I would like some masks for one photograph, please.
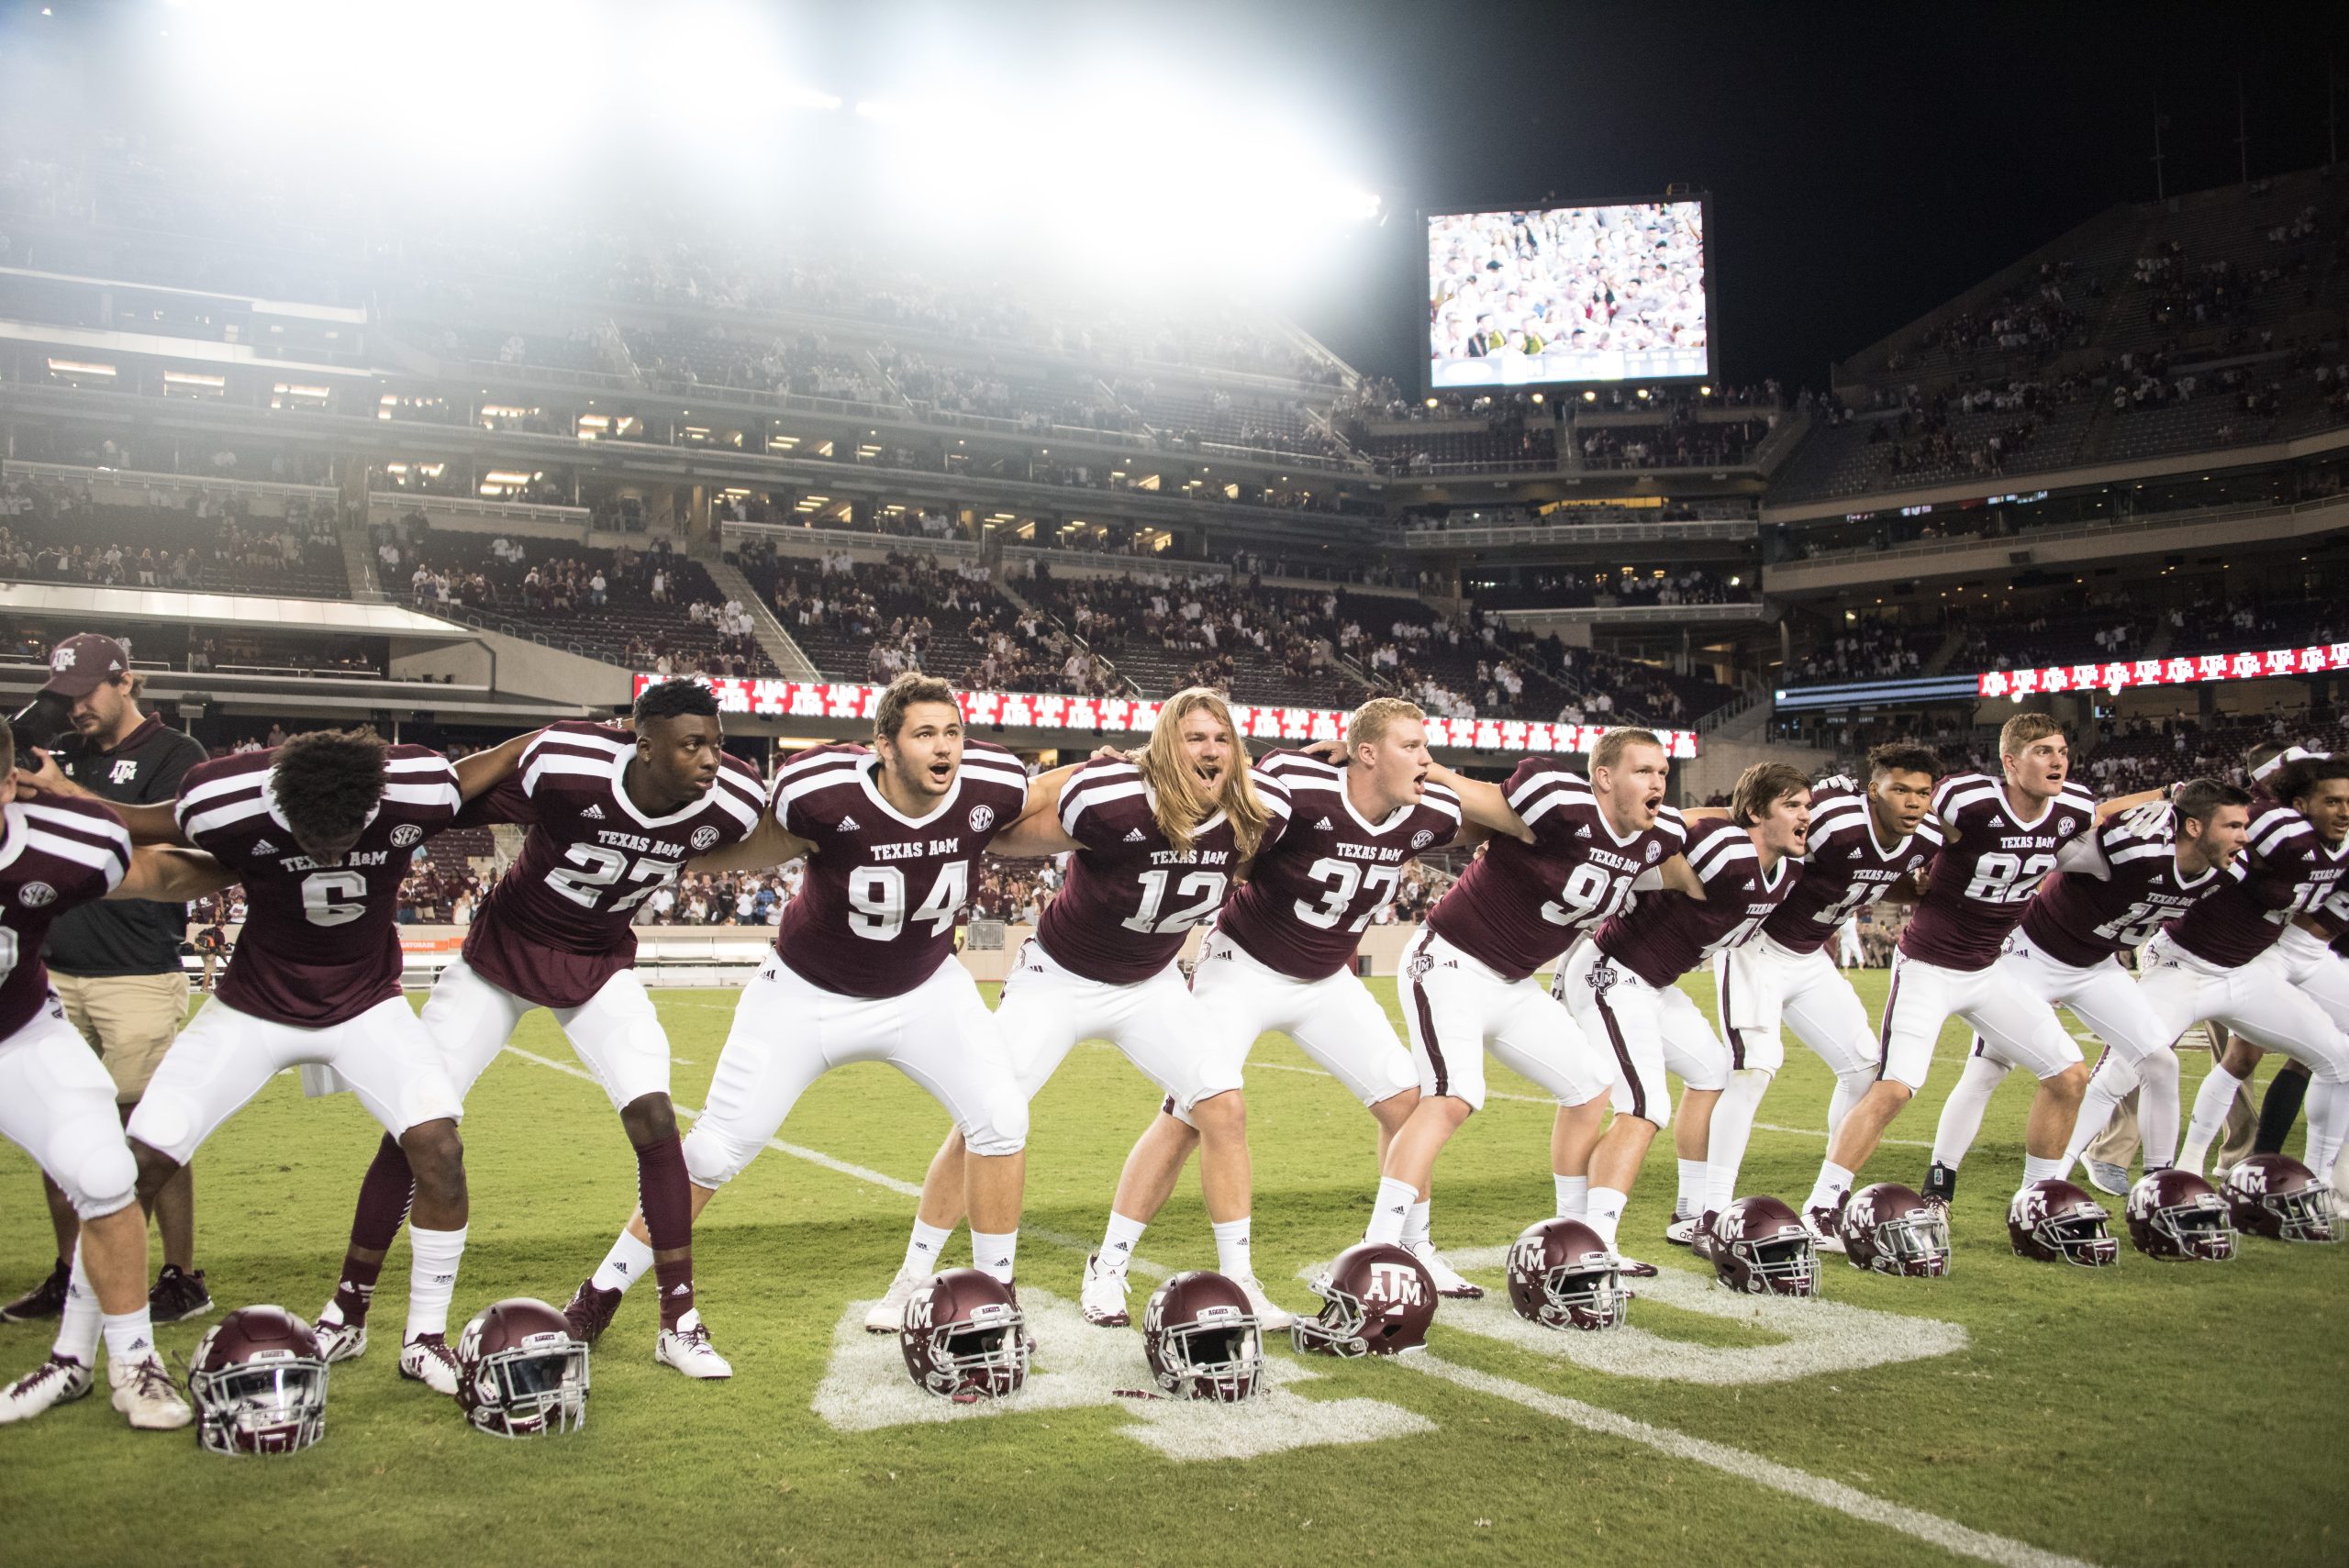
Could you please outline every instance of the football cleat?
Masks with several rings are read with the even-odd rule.
[[[602,1289],[596,1286],[591,1277],[584,1281],[562,1311],[574,1338],[592,1346],[608,1327],[621,1303],[623,1293],[617,1289]]]
[[[1693,1247],[1702,1224],[1698,1217],[1675,1217],[1666,1227],[1664,1239],[1671,1245],[1682,1247]]]
[[[2131,1186],[2127,1167],[2114,1162],[2083,1158],[2081,1164],[2089,1184],[2094,1188],[2110,1195],[2126,1196]]]
[[[52,1352],[41,1365],[0,1391],[0,1425],[31,1418],[56,1405],[72,1402],[89,1394],[94,1382],[92,1368],[73,1359]]]
[[[927,1281],[927,1276],[901,1269],[892,1280],[883,1297],[874,1302],[864,1318],[865,1331],[876,1334],[896,1334],[902,1327],[904,1307],[915,1290]]]
[[[1287,1332],[1295,1321],[1294,1314],[1272,1302],[1258,1280],[1252,1274],[1234,1280],[1247,1296],[1260,1329],[1266,1334]]]
[[[315,1328],[314,1334],[322,1361],[328,1364],[356,1360],[364,1353],[368,1342],[366,1323],[329,1322],[322,1318]]]
[[[699,1380],[719,1380],[730,1377],[731,1366],[714,1348],[697,1308],[684,1315],[674,1329],[663,1329],[657,1337],[655,1362],[674,1368],[689,1378]]]
[[[61,1261],[42,1283],[22,1296],[0,1307],[0,1322],[27,1322],[57,1318],[61,1313],[70,1282],[70,1264]]]
[[[1846,1253],[1846,1248],[1840,1233],[1840,1207],[1819,1206],[1807,1209],[1803,1217],[1805,1228],[1810,1234],[1815,1251],[1822,1253],[1842,1255]]]
[[[1617,1272],[1620,1277],[1632,1278],[1657,1278],[1659,1270],[1652,1263],[1628,1257],[1619,1257]]]
[[[1717,1240],[1716,1224],[1718,1212],[1709,1211],[1696,1222],[1696,1229],[1689,1244],[1695,1256],[1700,1261],[1710,1263],[1716,1261]]]
[[[127,1417],[129,1425],[136,1429],[171,1430],[184,1428],[194,1420],[194,1412],[158,1356],[150,1354],[129,1361],[109,1358],[108,1372],[114,1407]]]
[[[1466,1279],[1450,1265],[1430,1241],[1422,1240],[1407,1249],[1428,1271],[1434,1282],[1438,1295],[1442,1297],[1455,1299],[1481,1299],[1486,1294],[1484,1288]]]
[[[1126,1303],[1130,1285],[1126,1272],[1104,1266],[1097,1253],[1088,1255],[1080,1295],[1080,1304],[1086,1321],[1097,1327],[1111,1328],[1129,1326],[1130,1319]]]
[[[408,1340],[402,1348],[398,1366],[399,1376],[421,1382],[437,1393],[454,1398],[459,1389],[459,1365],[456,1352],[447,1344],[444,1333],[427,1333]]]
[[[214,1303],[206,1287],[205,1271],[184,1272],[171,1264],[164,1265],[150,1292],[150,1320],[158,1325],[184,1321],[212,1311]]]

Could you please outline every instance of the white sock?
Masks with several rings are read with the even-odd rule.
[[[102,1314],[93,1287],[85,1275],[78,1240],[71,1266],[69,1284],[52,1353],[72,1359],[85,1367],[95,1367],[101,1333]]]
[[[2061,1178],[2069,1168],[2069,1162],[2062,1157],[2047,1158],[2031,1155],[2027,1151],[2023,1162],[2023,1185],[2027,1186],[2038,1181]]]
[[[945,1246],[953,1235],[953,1227],[941,1228],[930,1225],[917,1218],[913,1224],[907,1249],[901,1265],[901,1273],[917,1279],[927,1279],[936,1273]]]
[[[1594,1187],[1589,1190],[1586,1221],[1598,1235],[1610,1252],[1614,1251],[1622,1214],[1628,1203],[1628,1194],[1612,1188]]]
[[[2174,1050],[2165,1049],[2152,1052],[2138,1064],[2139,1095],[2139,1122],[2145,1168],[2149,1171],[2164,1168],[2175,1162],[2179,1137],[2180,1095],[2180,1065]],[[2095,1130],[2100,1130],[2104,1120],[2098,1120]]]
[[[625,1291],[640,1280],[654,1273],[654,1251],[649,1242],[639,1240],[625,1227],[590,1280],[596,1289]]]
[[[1396,1244],[1399,1242],[1409,1210],[1419,1200],[1418,1191],[1412,1184],[1384,1176],[1379,1183],[1373,1213],[1364,1235],[1364,1242]]]
[[[2008,1068],[1976,1053],[1968,1057],[1958,1084],[1953,1088],[1937,1125],[1932,1151],[1932,1162],[1957,1170],[1977,1136],[1992,1095],[2007,1074]]]
[[[1401,1243],[1408,1249],[1431,1241],[1431,1201],[1420,1201],[1412,1205],[1407,1215],[1402,1233]]]
[[[1018,1232],[1016,1229],[1007,1233],[985,1233],[973,1229],[971,1237],[975,1267],[997,1281],[1008,1284],[1012,1282],[1016,1257]]]
[[[1855,1173],[1829,1162],[1823,1163],[1810,1194],[1806,1200],[1806,1210],[1836,1207],[1851,1189]]]
[[[2071,1139],[2067,1142],[2063,1174],[2067,1177],[2076,1164],[2085,1157],[2085,1150],[2102,1131],[2127,1089],[2129,1074],[2115,1071],[2117,1059],[2100,1064],[2087,1088]],[[2155,1168],[2148,1149],[2148,1169]]]
[[[2306,1162],[2321,1184],[2330,1184],[2332,1172],[2349,1132],[2349,1084],[2328,1082],[2312,1076],[2303,1099],[2308,1126],[2304,1152]]]
[[[2180,1166],[2199,1175],[2207,1167],[2210,1147],[2221,1131],[2232,1102],[2243,1081],[2215,1063],[2199,1087],[2187,1134],[2178,1158]]]
[[[157,1353],[149,1307],[143,1303],[135,1312],[119,1315],[105,1315],[101,1320],[109,1362],[126,1364],[156,1357]]]
[[[1243,1217],[1234,1220],[1212,1223],[1211,1228],[1217,1247],[1219,1272],[1234,1280],[1245,1280],[1252,1277],[1252,1263],[1251,1249],[1251,1217]]]
[[[1877,1078],[1873,1066],[1853,1070],[1839,1074],[1827,1113],[1827,1129],[1831,1139],[1835,1135],[1847,1113],[1868,1091]]]
[[[1127,1271],[1146,1227],[1146,1223],[1130,1218],[1113,1210],[1109,1218],[1098,1255],[1102,1267],[1121,1273]]]
[[[409,1341],[423,1334],[444,1334],[468,1229],[433,1230],[410,1223],[411,1260],[409,1310],[405,1334]]]
[[[1696,1210],[1699,1216],[1724,1211],[1737,1195],[1734,1190],[1760,1105],[1772,1075],[1757,1069],[1736,1072],[1714,1106],[1709,1134],[1709,1149],[1702,1196]]]
[[[1707,1160],[1676,1158],[1677,1185],[1675,1207],[1675,1218],[1692,1218],[1700,1212],[1707,1184]]]
[[[1587,1176],[1571,1176],[1553,1173],[1556,1213],[1559,1218],[1583,1218],[1587,1210],[1589,1184]]]

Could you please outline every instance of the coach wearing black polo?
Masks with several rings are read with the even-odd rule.
[[[116,1082],[119,1108],[126,1121],[186,1016],[189,988],[179,951],[186,930],[185,906],[141,900],[84,904],[51,927],[47,954],[52,983],[68,1018],[101,1056]],[[46,693],[71,702],[72,732],[57,740],[52,752],[64,774],[102,798],[136,805],[174,799],[184,773],[207,755],[200,742],[139,710],[139,684],[123,644],[107,636],[85,632],[64,639],[52,651]],[[154,1210],[166,1262],[150,1295],[155,1322],[174,1322],[206,1312],[212,1304],[193,1259],[193,1184],[184,1168],[157,1195]],[[53,1317],[61,1309],[77,1222],[66,1196],[51,1183],[47,1193],[60,1259],[51,1279],[0,1311],[10,1319]]]

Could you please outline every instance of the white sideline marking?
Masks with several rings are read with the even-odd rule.
[[[1626,1282],[1635,1292],[1629,1321],[1611,1331],[1593,1332],[1551,1330],[1520,1318],[1503,1295],[1443,1303],[1440,1322],[1546,1358],[1563,1358],[1592,1370],[1616,1375],[1716,1385],[1776,1383],[1959,1353],[1970,1343],[1964,1327],[1932,1319],[1868,1309],[1840,1302],[1738,1295],[1718,1286],[1709,1274],[1666,1268],[1654,1278]],[[1658,1335],[1638,1326],[1641,1302],[1646,1301],[1753,1327],[1777,1337],[1768,1345],[1714,1346]],[[1508,1247],[1488,1247],[1453,1253],[1449,1259],[1456,1269],[1497,1270],[1506,1264]]]
[[[1138,1333],[1106,1331],[1087,1325],[1073,1304],[1032,1286],[1022,1293],[1022,1305],[1039,1343],[1036,1363],[1019,1394],[1001,1400],[957,1405],[917,1388],[907,1377],[897,1339],[866,1333],[863,1319],[871,1301],[851,1302],[835,1327],[829,1367],[811,1401],[812,1409],[836,1430],[853,1431],[1006,1417],[1057,1409],[1114,1407],[1137,1418],[1120,1426],[1124,1435],[1175,1461],[1244,1459],[1312,1446],[1372,1442],[1433,1432],[1436,1423],[1400,1407],[1364,1397],[1308,1401],[1287,1386],[1322,1374],[1295,1359],[1268,1357],[1260,1393],[1243,1407],[1201,1402],[1120,1397],[1119,1391],[1149,1384]]]
[[[1271,1070],[1330,1077],[1326,1071],[1313,1067],[1251,1061],[1247,1065],[1246,1071]],[[1824,1129],[1812,1129],[1757,1122],[1753,1124],[1754,1129],[1805,1137],[1824,1140],[1830,1136]],[[1552,1106],[1557,1104],[1553,1098],[1488,1090],[1487,1099]],[[1881,1145],[1931,1149],[1931,1141],[1886,1137],[1879,1140]]]
[[[1891,1502],[1745,1451],[1656,1426],[1423,1353],[1394,1358],[1397,1364],[1476,1392],[1502,1398],[1592,1432],[1637,1443],[1675,1458],[1700,1464],[1855,1519],[1876,1524],[1956,1554],[2010,1568],[2094,1568],[2084,1560],[2053,1552]]]
[[[1513,1402],[1589,1430],[1642,1444],[1673,1457],[1692,1461],[1864,1521],[1876,1523],[1956,1553],[2010,1568],[2096,1568],[2095,1564],[1963,1526],[1737,1449],[1702,1440],[1420,1353],[1392,1359],[1400,1365]],[[768,1148],[907,1196],[918,1197],[920,1186],[798,1146],[770,1139]],[[580,1068],[507,1045],[504,1049],[524,1060],[592,1083],[599,1081]],[[1079,1251],[1091,1251],[1086,1240],[1039,1229],[1028,1229],[1028,1236]],[[874,1338],[886,1348],[886,1337],[863,1335],[861,1324],[865,1303],[852,1303],[835,1339],[852,1322],[859,1340]],[[1170,1271],[1136,1256],[1129,1266],[1148,1277],[1162,1277]],[[675,1106],[680,1116],[698,1118],[698,1108]],[[1289,1071],[1319,1073],[1319,1069],[1284,1068]],[[907,1395],[927,1399],[908,1385]],[[1048,1294],[1037,1290],[1040,1306]]]

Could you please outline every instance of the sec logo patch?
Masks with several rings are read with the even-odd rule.
[[[968,819],[973,831],[985,831],[995,820],[996,814],[991,806],[983,804],[973,807]]]
[[[696,829],[691,835],[690,841],[694,850],[706,851],[716,843],[719,836],[718,829],[711,826],[703,826]]]
[[[56,890],[50,884],[39,880],[24,884],[18,894],[19,902],[27,908],[41,908],[52,903],[56,896]]]
[[[1411,842],[1412,850],[1425,849],[1433,840],[1432,831],[1422,829],[1414,834]]]
[[[424,836],[422,828],[415,824],[401,824],[392,829],[389,840],[396,848],[411,848],[421,842]]]

